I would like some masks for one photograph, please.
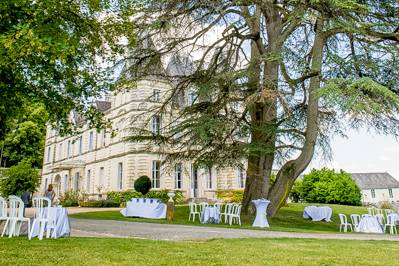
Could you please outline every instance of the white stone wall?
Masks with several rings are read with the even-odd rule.
[[[393,202],[399,202],[399,188],[393,188],[392,191],[393,197],[390,197],[388,189],[374,189],[375,195],[375,197],[373,197],[371,189],[366,189],[361,191],[362,195],[362,202],[366,204],[376,204],[384,201]]]
[[[109,191],[118,191],[118,164],[122,163],[123,167],[122,180],[123,185],[122,190],[132,189],[135,179],[143,175],[147,175],[151,178],[153,160],[163,160],[162,156],[154,152],[142,152],[144,144],[125,142],[123,138],[129,135],[129,126],[142,127],[151,115],[152,108],[160,103],[152,102],[151,97],[154,89],[159,89],[163,98],[168,92],[168,84],[156,81],[139,81],[136,88],[126,91],[122,91],[111,97],[111,109],[106,112],[105,116],[112,121],[116,134],[113,138],[110,131],[105,133],[105,140],[103,131],[99,132],[95,129],[91,129],[84,125],[82,129],[82,134],[78,136],[68,136],[62,137],[57,135],[56,131],[48,127],[46,135],[46,144],[40,191],[45,191],[45,184],[55,184],[55,191],[61,194],[66,190],[74,187],[76,174],[79,171],[79,190],[92,194],[105,193]],[[204,169],[198,169],[198,186],[197,197],[215,198],[217,189],[239,189],[239,183],[236,169],[227,169],[213,169],[212,188],[207,187],[207,176]],[[183,170],[182,190],[187,198],[194,198],[191,163],[183,162]],[[161,170],[160,189],[175,189],[175,179],[174,166],[164,165]],[[92,149],[89,150],[90,131],[93,135]],[[50,161],[47,161],[48,146],[50,148]],[[102,181],[99,175],[102,167],[104,175]],[[80,137],[82,137],[82,149],[79,153]],[[70,155],[68,158],[68,140],[70,144]],[[90,179],[88,184],[88,170],[90,170]],[[140,114],[147,112],[145,116],[140,116]],[[65,184],[65,176],[67,176],[67,184]],[[141,119],[132,119],[138,116]]]

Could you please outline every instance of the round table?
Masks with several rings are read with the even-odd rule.
[[[383,229],[376,217],[370,216],[365,216],[363,217],[362,217],[356,229],[356,232],[371,233],[383,233]]]
[[[200,219],[201,223],[213,223],[217,224],[220,223],[220,212],[217,206],[207,206],[202,210]]]

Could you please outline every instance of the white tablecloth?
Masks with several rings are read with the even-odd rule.
[[[306,219],[312,219],[312,221],[320,221],[324,220],[328,222],[332,221],[331,220],[332,213],[332,209],[330,207],[326,206],[317,207],[315,206],[308,206],[304,208],[304,210],[303,217]]]
[[[56,212],[56,221],[57,227],[56,236],[57,238],[70,236],[70,227],[68,213],[66,208],[60,207],[50,207],[50,212]],[[35,237],[39,235],[39,225],[40,224],[36,223],[35,227],[30,230],[33,230],[33,235],[31,236]],[[47,214],[47,208],[48,207],[44,208],[44,214],[45,218]],[[44,236],[46,233],[45,231]]]
[[[128,217],[137,217],[155,219],[166,219],[166,204],[162,203],[159,199],[145,198],[134,198],[127,202],[126,207],[120,211],[123,216]]]
[[[207,206],[209,207],[205,207],[201,213],[201,220],[200,218],[201,223],[220,223],[220,218],[219,220],[220,214],[219,210],[217,207],[213,206]]]
[[[378,221],[376,217],[370,216],[364,216],[366,217],[362,217],[360,221],[358,226],[355,231],[357,232],[372,233],[383,233],[383,231],[382,227]]]
[[[256,217],[252,226],[254,227],[267,228],[269,227],[269,224],[267,220],[266,215],[267,206],[269,205],[270,201],[269,201],[265,199],[259,199],[257,200],[252,200],[252,201],[256,207]]]

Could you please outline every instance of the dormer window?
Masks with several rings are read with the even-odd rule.
[[[151,99],[152,97],[152,101],[156,102],[160,102],[161,98],[160,91],[159,89],[154,89],[153,92]]]

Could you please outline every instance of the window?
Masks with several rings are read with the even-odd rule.
[[[92,130],[89,134],[89,151],[92,151],[93,149],[93,144],[94,134]]]
[[[212,167],[208,167],[205,169],[206,173],[206,181],[207,189],[211,189],[213,188],[213,184],[212,180],[213,178],[213,174]]]
[[[59,145],[58,158],[58,160],[61,160],[62,158],[62,149],[63,145],[61,142]]]
[[[64,179],[64,191],[67,191],[68,189],[68,176],[69,175],[65,174]]]
[[[375,198],[375,190],[373,189],[371,189],[371,192],[372,198]]]
[[[78,151],[78,155],[81,155],[82,153],[83,145],[82,140],[82,136],[80,136],[79,139],[79,144],[78,142],[79,146]]]
[[[189,106],[193,105],[194,104],[197,97],[196,93],[192,91],[191,90],[188,94],[187,102]]]
[[[239,188],[244,188],[245,186],[245,174],[244,169],[240,168],[242,167],[237,167],[237,180]]]
[[[50,162],[51,158],[51,146],[49,146],[47,150],[47,162]]]
[[[104,181],[104,167],[100,167],[99,176],[99,184],[102,188],[103,187],[105,182]]]
[[[392,189],[388,189],[390,199],[391,198],[393,198],[393,193]]]
[[[177,163],[175,166],[175,189],[181,189],[182,187],[182,174],[183,176],[182,169],[182,163]]]
[[[159,102],[161,98],[160,95],[160,90],[156,89],[153,90],[152,101]]]
[[[118,163],[118,174],[117,172],[118,180],[118,189],[121,190],[122,190],[123,186],[123,177],[122,179],[123,173],[123,165],[122,163]]]
[[[86,182],[86,192],[90,193],[90,189],[91,177],[91,170],[89,170],[87,171]]]
[[[67,158],[70,158],[71,154],[71,142],[72,141],[68,140],[67,147]]]
[[[80,174],[78,171],[75,175],[75,177],[74,190],[77,191],[79,190],[79,184]]]
[[[151,124],[151,132],[154,134],[159,135],[160,133],[160,128],[161,120],[160,116],[156,115],[154,115],[153,117],[152,115]]]
[[[152,161],[152,188],[160,188],[160,174],[161,162],[157,160],[158,161]]]

